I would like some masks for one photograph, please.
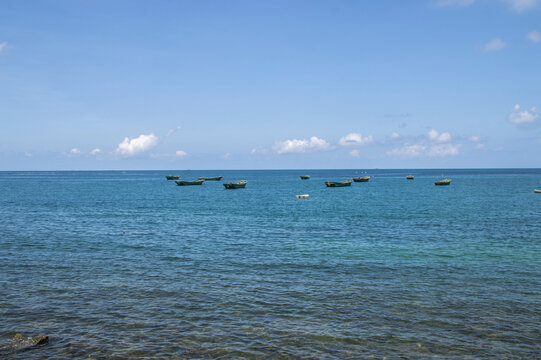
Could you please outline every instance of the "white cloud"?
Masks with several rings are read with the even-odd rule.
[[[25,152],[25,156],[28,157],[32,157],[32,153],[30,152]]]
[[[166,135],[166,137],[168,137],[175,133],[176,132],[181,129],[181,126],[177,126],[177,127],[169,129]]]
[[[93,149],[90,153],[90,155],[97,155],[101,153],[101,150],[98,148]]]
[[[396,148],[391,150],[385,153],[390,156],[401,157],[417,157],[424,153],[427,147],[419,144],[413,144],[411,145],[406,145],[400,148]]]
[[[0,52],[1,52],[6,48],[7,44],[7,42],[3,42],[1,43],[0,44]]]
[[[437,139],[437,138],[439,134],[436,130],[432,129],[431,129],[428,134],[428,137],[433,140]]]
[[[457,155],[459,152],[460,144],[456,145],[450,144],[436,144],[438,145],[433,145],[429,147],[426,153],[427,156],[432,157],[442,157],[450,155]]]
[[[359,157],[359,155],[360,155],[358,150],[357,149],[353,149],[355,150],[350,151],[349,155],[353,157]]]
[[[476,1],[474,0],[436,0],[436,5],[441,7],[450,6],[459,6],[463,7],[472,5]]]
[[[535,42],[541,42],[541,32],[537,31],[533,31],[529,33],[526,36],[527,39],[532,41]]]
[[[448,144],[434,144],[430,145],[416,144],[409,144],[399,148],[395,148],[385,153],[389,156],[401,157],[406,158],[410,158],[423,156],[432,157],[441,157],[458,155],[460,146],[460,144],[455,145],[446,143]]]
[[[431,141],[432,140],[440,142],[449,142],[451,139],[451,134],[447,132],[444,132],[440,134],[439,132],[433,129],[431,129],[428,133],[428,137]]]
[[[344,146],[359,146],[366,145],[373,142],[373,138],[372,136],[368,136],[363,138],[361,134],[357,133],[351,133],[339,139],[339,145]]]
[[[251,150],[251,154],[255,155],[258,154],[266,154],[268,153],[268,149],[261,147],[256,147],[258,148],[254,148]]]
[[[502,40],[498,38],[496,38],[492,40],[483,45],[482,48],[486,51],[497,51],[503,49],[507,44]]]
[[[434,129],[431,129],[428,133],[426,137],[417,137],[412,139],[417,139],[415,143],[409,142],[404,143],[401,147],[394,148],[386,152],[387,156],[392,156],[406,158],[411,158],[424,156],[425,157],[441,157],[458,155],[461,144],[454,144],[450,143],[452,137],[449,132],[443,132],[441,133]]]
[[[484,148],[486,144],[480,143],[481,139],[479,136],[471,136],[470,139],[471,142],[476,143],[475,148],[476,150],[480,150]]]
[[[222,156],[224,159],[226,159],[230,158],[231,154],[228,152],[226,153]]]
[[[177,150],[175,153],[175,156],[179,158],[182,158],[186,156],[187,154],[186,152],[181,150]]]
[[[511,9],[512,10],[519,13],[536,7],[540,1],[536,0],[505,0],[506,4],[507,2]]]
[[[119,144],[116,150],[117,154],[128,157],[137,155],[147,151],[156,145],[158,141],[158,137],[157,137],[152,133],[148,135],[142,134],[136,138],[131,138],[125,137],[122,143]]]
[[[64,152],[61,154],[62,156],[73,157],[79,156],[81,153],[81,151],[77,148],[72,148],[68,153]]]
[[[449,142],[451,140],[451,136],[450,133],[446,132],[442,133],[441,133],[438,139],[438,141],[443,142]]]
[[[527,10],[535,8],[538,4],[540,0],[501,0],[506,3],[507,3],[511,10],[519,13]],[[461,7],[465,7],[473,5],[477,0],[435,0],[436,6],[441,7],[456,6]]]
[[[391,138],[394,139],[396,139],[400,138],[400,134],[396,132],[394,132],[391,134]]]
[[[300,140],[296,139],[281,141],[276,142],[273,148],[277,154],[293,153],[302,153],[314,151],[318,151],[329,150],[333,148],[332,146],[323,139],[321,139],[313,135],[309,140],[304,139]]]
[[[535,122],[539,115],[537,112],[536,107],[533,107],[529,110],[521,110],[520,105],[516,104],[511,112],[508,116],[508,120],[513,123],[521,125],[522,124],[527,124]]]

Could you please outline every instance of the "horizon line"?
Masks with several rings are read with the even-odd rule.
[[[447,168],[441,167],[436,167],[432,168],[260,168],[262,169],[254,168],[222,169],[140,169],[57,169],[25,170],[0,170],[0,172],[69,172],[67,171],[78,172],[105,171],[115,172],[126,171],[294,171],[298,170],[309,171],[334,170],[541,170],[541,167],[459,167],[451,167]]]

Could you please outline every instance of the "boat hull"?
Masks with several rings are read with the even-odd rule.
[[[217,176],[219,177],[199,177],[198,180],[209,181],[220,181],[222,178],[222,176]]]
[[[352,180],[347,180],[349,181],[335,182],[329,181],[325,182],[326,186],[329,187],[344,187],[351,186]]]
[[[541,193],[541,190],[536,189],[535,188],[534,193]]]
[[[227,189],[236,189],[245,188],[247,181],[238,181],[240,182],[232,183],[225,183],[223,184],[226,190]]]
[[[370,176],[367,176],[363,177],[353,178],[353,181],[356,182],[368,182],[370,180]]]
[[[439,180],[434,182],[435,185],[438,186],[445,186],[450,185],[451,181],[450,179],[445,179],[443,180]]]
[[[306,180],[310,179],[310,176],[308,175],[302,175],[304,176],[300,176],[301,180]]]
[[[178,181],[175,181],[178,186],[185,186],[198,185],[202,185],[204,181],[203,180],[187,181],[182,181],[176,180]]]
[[[166,179],[169,180],[177,180],[181,177],[179,176],[166,176]]]
[[[408,180],[414,180],[414,176],[410,175],[409,175],[405,178]]]

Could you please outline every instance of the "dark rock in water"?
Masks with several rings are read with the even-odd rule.
[[[18,333],[13,337],[13,341],[23,341],[28,339],[19,333]]]
[[[31,338],[31,342],[33,346],[42,345],[48,343],[49,339],[49,337],[45,335],[40,334]]]
[[[13,348],[20,350],[45,344],[49,342],[49,337],[45,335],[40,334],[36,336],[32,337],[26,337],[19,333],[17,333],[13,338]]]

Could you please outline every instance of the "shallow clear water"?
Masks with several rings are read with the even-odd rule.
[[[541,358],[541,194],[533,194],[533,188],[541,188],[541,170],[444,170],[452,185],[438,188],[432,182],[441,176],[442,170],[370,170],[371,181],[344,188],[325,188],[323,180],[341,180],[365,174],[362,170],[289,171],[0,172],[0,357],[19,359],[56,358],[218,358],[390,358]],[[248,179],[247,189],[225,190],[220,182],[206,182],[203,186],[180,187],[165,179],[165,174],[178,174],[184,179],[223,174],[225,181]],[[27,335],[48,334],[50,344],[21,352],[10,349],[11,338],[17,331]],[[311,199],[299,200],[294,195],[308,193]],[[313,176],[305,182],[298,179],[304,172]],[[414,182],[404,179],[409,172],[416,176]]]

